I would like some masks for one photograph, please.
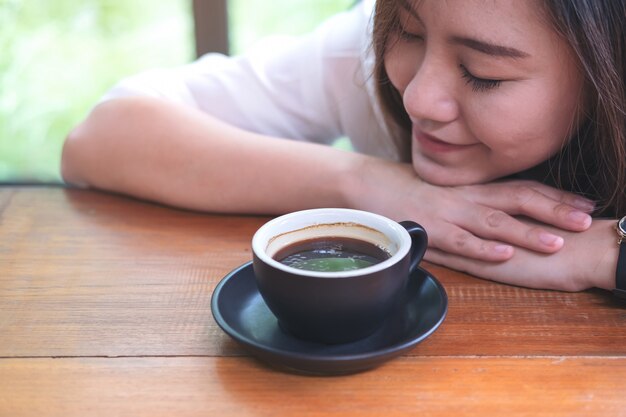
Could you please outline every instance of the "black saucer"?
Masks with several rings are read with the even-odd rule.
[[[213,293],[211,305],[213,315],[217,323],[225,332],[259,358],[275,366],[299,372],[319,374],[343,374],[361,371],[374,367],[409,350],[433,333],[443,321],[447,312],[447,295],[441,284],[425,270],[419,268],[411,274],[406,300],[376,333],[366,338],[351,343],[336,345],[319,344],[302,340],[283,332],[279,327],[276,319],[266,305],[258,291],[251,262],[249,262],[232,271],[222,279]]]

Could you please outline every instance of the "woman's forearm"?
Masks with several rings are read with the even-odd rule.
[[[568,230],[585,230],[589,225],[570,219],[569,213],[577,210],[576,196],[535,183],[521,182],[487,184],[461,188],[432,186],[420,180],[410,165],[336,149],[332,147],[264,136],[239,129],[193,109],[150,98],[129,98],[108,101],[98,106],[68,137],[63,152],[62,172],[66,182],[118,192],[170,205],[202,211],[261,214],[274,214],[315,207],[349,207],[376,212],[397,220],[415,220],[428,229],[431,246],[451,253],[492,262],[509,259],[517,246],[548,254],[558,251],[563,244],[544,243],[544,228],[521,223],[512,216],[519,214]]]
[[[180,207],[207,211],[253,213],[277,213],[318,206],[346,206],[349,199],[351,175],[366,156],[343,151],[326,146],[267,137],[241,130],[192,109],[150,98],[129,98],[109,101],[97,106],[84,122],[69,135],[63,150],[62,174],[66,182],[119,192]]]

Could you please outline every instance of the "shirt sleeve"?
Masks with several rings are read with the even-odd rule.
[[[367,119],[371,98],[365,86],[367,75],[361,64],[369,14],[363,11],[363,4],[359,4],[349,11],[333,16],[310,34],[300,37],[273,37],[261,42],[244,55],[229,57],[219,54],[207,54],[191,64],[176,68],[152,70],[124,79],[110,90],[102,99],[139,95],[157,97],[193,107],[243,129],[273,136],[330,144],[338,137],[351,135],[352,128]]]

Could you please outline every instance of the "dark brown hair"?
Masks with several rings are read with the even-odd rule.
[[[528,170],[534,173],[543,172],[542,176],[534,178],[595,199],[598,205],[597,214],[620,217],[626,214],[626,9],[626,0],[543,0],[545,9],[556,31],[564,37],[571,47],[578,60],[585,79],[585,96],[584,111],[577,131],[561,152],[550,160],[543,163],[543,169]],[[404,107],[399,92],[391,85],[384,66],[384,57],[389,44],[390,35],[397,29],[399,8],[411,9],[411,0],[378,0],[376,4],[373,34],[373,47],[376,60],[374,71],[379,99],[390,123],[400,132],[395,139],[399,150],[405,159],[410,157],[409,146],[410,121]]]

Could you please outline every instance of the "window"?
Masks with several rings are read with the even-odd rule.
[[[78,2],[74,0],[32,1],[28,0],[0,0],[0,79],[0,182],[58,182],[62,143],[69,130],[85,117],[90,109],[103,93],[120,78],[151,67],[179,65],[191,61],[195,55],[193,29],[192,0],[85,0]],[[241,52],[261,37],[271,33],[300,34],[311,29],[324,18],[349,6],[354,0],[228,0],[231,53]]]

